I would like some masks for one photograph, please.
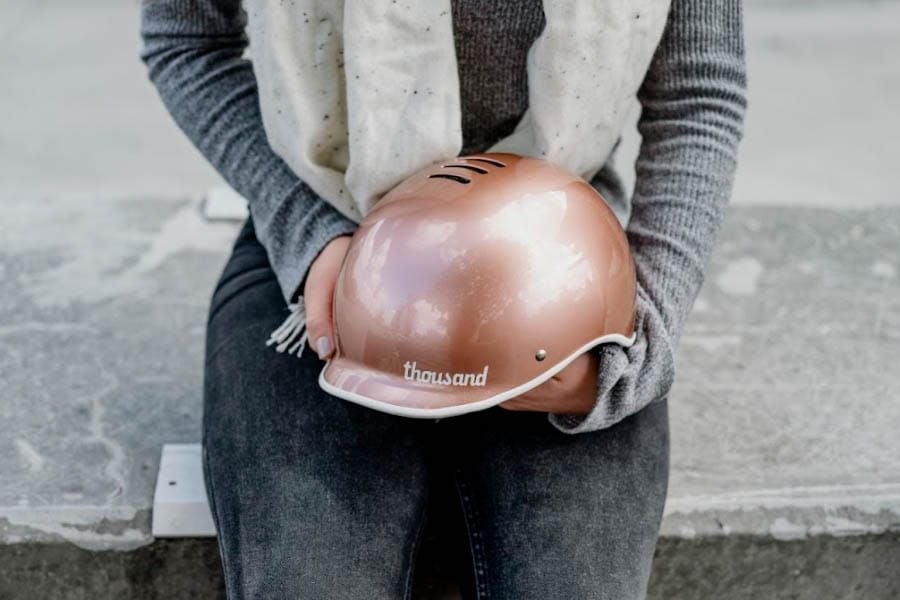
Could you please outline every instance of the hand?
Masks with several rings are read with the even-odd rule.
[[[340,269],[350,244],[351,236],[341,236],[330,241],[311,264],[303,290],[303,299],[305,304],[306,324],[309,345],[323,360],[331,356],[334,350],[332,316],[332,302]]]
[[[597,389],[597,376],[599,365],[599,359],[596,352],[590,351],[579,356],[565,368],[546,382],[522,395],[500,404],[501,408],[517,411],[534,411],[558,414],[585,415],[592,409],[596,401]]]

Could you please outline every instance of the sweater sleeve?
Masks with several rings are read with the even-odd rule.
[[[736,167],[737,147],[742,136],[746,85],[741,0],[673,0],[666,29],[638,95],[643,110],[638,125],[642,140],[636,166],[636,182],[631,215],[626,231],[635,261],[637,277],[636,342],[628,349],[609,344],[599,347],[598,400],[588,416],[548,415],[553,426],[566,433],[578,433],[606,428],[667,395],[674,381],[675,353],[681,329],[699,291],[731,191]]]
[[[246,19],[239,0],[142,0],[141,31],[143,42],[141,57],[148,68],[150,78],[175,121],[202,154],[235,190],[248,199],[250,213],[259,239],[265,248],[286,300],[291,301],[299,290],[311,263],[328,242],[338,236],[352,233],[357,225],[320,197],[288,167],[269,145],[264,129],[258,99],[257,84],[251,62],[242,57],[248,43],[244,31]]]

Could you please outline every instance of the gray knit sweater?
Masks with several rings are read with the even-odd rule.
[[[705,269],[731,191],[745,108],[745,74],[741,0],[673,0],[667,26],[639,94],[641,146],[627,232],[637,267],[638,289],[636,343],[627,349],[611,343],[594,349],[600,356],[597,404],[586,417],[548,415],[551,423],[563,432],[576,433],[605,428],[666,396],[674,380],[675,351],[681,329],[702,283]],[[264,133],[252,63],[243,57],[247,43],[240,0],[142,0],[143,59],[162,98],[178,125],[229,183],[248,200],[256,232],[267,253],[286,300],[295,297],[314,258],[332,238],[353,232],[357,225],[315,194],[272,150]],[[481,151],[512,131],[527,106],[526,53],[545,23],[540,1],[453,0],[453,22],[461,91],[464,154]],[[592,182],[613,205],[624,206],[629,202],[611,165],[601,170]]]

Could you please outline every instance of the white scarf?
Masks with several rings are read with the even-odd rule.
[[[275,152],[320,196],[357,223],[383,194],[414,172],[434,162],[456,156],[462,148],[461,107],[450,0],[245,0],[250,44],[266,135]],[[590,180],[607,160],[622,131],[627,110],[646,73],[668,17],[669,0],[543,0],[546,26],[528,52],[527,63],[529,106],[512,134],[487,149],[544,158]],[[303,351],[294,341],[303,325],[302,305],[293,307],[294,327],[285,324],[272,339],[282,349]]]

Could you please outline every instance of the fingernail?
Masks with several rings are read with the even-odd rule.
[[[320,359],[326,359],[330,355],[332,351],[332,347],[331,340],[326,336],[322,336],[317,339],[316,344],[317,352]]]

